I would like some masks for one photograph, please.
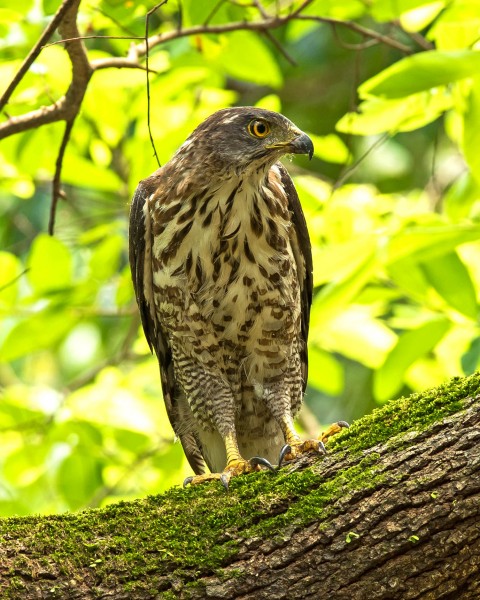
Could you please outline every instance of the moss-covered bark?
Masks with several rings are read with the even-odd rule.
[[[0,598],[9,598],[263,598],[347,598],[356,600],[379,598],[432,598],[471,599],[480,597],[480,527],[480,375],[455,380],[439,388],[392,402],[362,419],[330,441],[327,457],[304,459],[274,475],[268,472],[233,479],[227,495],[219,483],[185,489],[176,488],[163,495],[74,514],[0,520]]]

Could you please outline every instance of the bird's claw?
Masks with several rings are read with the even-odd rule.
[[[293,460],[297,457],[308,452],[313,451],[319,454],[326,454],[326,450],[323,441],[311,439],[295,444],[286,444],[281,448],[277,469],[281,468],[284,462],[289,462]]]
[[[325,444],[330,437],[338,433],[344,428],[348,428],[349,424],[345,421],[338,421],[327,428],[317,440],[313,439],[307,440],[303,442],[298,442],[284,445],[280,452],[277,470],[280,469],[285,462],[289,462],[301,455],[313,451],[322,454],[326,454]]]
[[[266,459],[262,457],[258,457],[256,456],[251,458],[249,462],[254,466],[260,466],[260,465],[265,467],[271,471],[275,472],[276,470],[274,466]]]
[[[351,426],[345,421],[341,420],[331,425],[321,434],[320,438],[323,442],[327,442],[330,437],[340,432],[344,428],[348,428]]]
[[[262,466],[272,471],[276,471],[272,464],[266,459],[262,457],[254,457],[249,460],[240,459],[230,462],[222,473],[211,473],[187,477],[184,481],[183,486],[196,485],[209,481],[218,480],[227,491],[228,491],[230,479],[235,476],[245,473],[250,473],[260,470],[259,467]]]

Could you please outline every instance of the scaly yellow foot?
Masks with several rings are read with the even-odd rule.
[[[344,428],[348,428],[349,424],[345,421],[339,421],[334,423],[327,428],[321,435],[319,439],[325,444],[329,438],[338,433]]]
[[[315,452],[321,454],[325,454],[326,452],[324,443],[326,443],[329,438],[339,432],[345,427],[350,427],[345,421],[340,421],[328,427],[326,431],[322,433],[319,439],[311,439],[303,441],[296,439],[296,436],[292,435],[290,437],[291,441],[284,446],[281,450],[279,459],[278,468],[280,468],[284,462],[289,462],[300,456],[309,452]]]
[[[242,458],[231,460],[222,473],[211,473],[187,477],[183,484],[185,488],[188,485],[196,485],[211,481],[219,480],[227,491],[230,479],[235,476],[260,470],[260,466],[263,466],[270,470],[275,471],[275,469],[267,459],[260,457],[253,457],[252,459],[246,460]]]

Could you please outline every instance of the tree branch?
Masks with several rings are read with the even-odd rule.
[[[307,456],[275,474],[259,473],[233,478],[228,495],[218,482],[186,489],[173,489],[163,495],[74,514],[6,519],[0,521],[0,595],[14,600],[110,598],[114,600],[172,598],[187,599],[298,600],[312,597],[318,600],[454,599],[475,600],[479,598],[480,530],[478,526],[480,515],[480,374],[463,379],[457,378],[436,389],[394,401],[358,421],[329,443],[329,453],[321,459]]]
[[[40,53],[46,43],[53,34],[61,22],[67,12],[77,0],[64,0],[51,21],[37,42],[27,56],[13,79],[0,99],[0,110],[1,112],[8,102],[12,94],[28,70]]]

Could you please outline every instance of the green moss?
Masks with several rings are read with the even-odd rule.
[[[73,514],[6,519],[0,520],[0,544],[3,536],[11,549],[19,546],[14,568],[34,572],[41,559],[45,569],[69,574],[69,578],[90,579],[100,582],[129,580],[128,592],[146,585],[165,598],[175,598],[170,591],[172,580],[179,579],[185,584],[194,583],[199,574],[219,572],[238,551],[245,537],[260,537],[281,538],[294,528],[314,521],[323,526],[345,498],[383,483],[386,476],[379,466],[379,455],[372,451],[355,464],[326,477],[324,462],[320,461],[310,468],[290,473],[285,469],[276,475],[266,472],[234,478],[227,495],[217,482],[185,489],[175,488],[162,495]],[[361,419],[329,442],[329,463],[348,458],[381,442],[401,444],[398,434],[427,427],[432,423],[462,408],[462,400],[478,393],[480,386],[479,374],[465,379],[455,379],[439,388],[394,401]],[[11,590],[17,589],[23,582],[12,574],[9,584]],[[2,597],[9,597],[0,583]],[[27,556],[21,552],[24,547],[30,548]]]

